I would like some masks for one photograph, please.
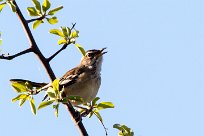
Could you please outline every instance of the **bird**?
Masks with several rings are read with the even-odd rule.
[[[101,50],[94,49],[86,51],[84,56],[82,57],[80,62],[79,65],[70,70],[67,71],[59,80],[59,82],[60,88],[64,88],[62,90],[62,97],[76,96],[80,96],[83,100],[83,103],[90,103],[96,96],[100,87],[101,83],[101,70],[103,59],[103,55],[107,53],[107,51],[105,51],[106,48],[99,49]],[[46,84],[46,85],[43,83],[44,86],[39,89],[43,90],[47,89],[52,86],[52,83]],[[75,101],[71,101],[72,105],[75,106],[82,104],[81,102]]]
[[[108,52],[104,51],[107,48],[102,48],[101,50],[97,50],[95,49],[86,51],[85,55],[82,57],[80,62],[79,65],[72,69],[67,72],[60,78],[59,83],[60,86],[63,86],[63,93],[66,97],[71,96],[79,96],[82,98],[83,98],[84,103],[88,103],[92,101],[96,96],[100,87],[101,83],[101,69],[102,65],[103,57],[104,54]],[[75,102],[77,101],[71,103],[75,106],[80,104],[78,103],[80,102]]]

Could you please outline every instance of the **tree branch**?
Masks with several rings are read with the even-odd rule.
[[[56,77],[50,66],[49,62],[48,61],[43,55],[37,45],[32,34],[27,22],[24,17],[19,8],[15,0],[13,2],[13,3],[16,7],[16,13],[19,19],[26,34],[31,47],[33,51],[41,62],[45,69],[48,75],[53,82],[56,78]],[[71,104],[66,104],[64,105],[68,108],[67,109],[71,115],[71,117],[75,120],[73,120],[79,130],[81,136],[88,136],[88,134],[82,122],[82,120],[77,120],[79,119],[75,118],[78,114],[77,110],[76,112],[75,110]]]
[[[50,79],[53,81],[57,78],[56,77],[54,73],[46,59],[41,52],[38,47],[36,43],[29,27],[28,24],[20,10],[16,2],[17,1],[13,1],[13,2],[16,7],[16,13],[19,19],[26,34],[31,47],[33,50],[33,51],[39,59],[44,67]]]
[[[88,136],[88,134],[82,122],[82,119],[80,113],[75,110],[70,102],[66,103],[64,103],[65,106],[71,115],[73,119],[73,120],[78,127],[79,131],[81,136]]]
[[[48,63],[49,62],[55,57],[62,51],[67,48],[68,45],[66,44],[64,44],[60,49],[48,58],[47,59]]]
[[[18,53],[14,55],[10,55],[12,56],[3,54],[0,56],[0,59],[11,60],[19,56],[23,55],[27,53],[33,52],[32,48],[29,48],[25,50]]]

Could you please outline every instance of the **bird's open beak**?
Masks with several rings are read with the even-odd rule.
[[[101,57],[102,56],[108,52],[103,50],[107,49],[105,48],[107,47],[103,48],[102,48],[97,56],[97,58]]]
[[[104,49],[103,47],[100,51],[100,56],[101,56],[107,53],[107,51],[103,51],[108,48],[105,47]]]

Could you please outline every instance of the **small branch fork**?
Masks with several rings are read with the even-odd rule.
[[[20,7],[19,9],[18,5],[15,0],[13,0],[13,3],[16,7],[16,14],[20,21],[27,37],[30,45],[30,48],[29,48],[14,55],[4,55],[6,54],[0,55],[0,59],[9,60],[11,60],[22,55],[32,52],[36,55],[44,67],[50,79],[53,81],[57,78],[56,77],[49,63],[52,59],[58,55],[62,50],[66,49],[66,48],[68,44],[63,45],[61,49],[60,49],[48,58],[45,58],[43,54],[41,52],[37,45],[29,27],[28,24],[29,23],[36,20],[40,19],[42,18],[39,18],[31,20],[26,20],[21,12]],[[77,111],[75,110],[71,104],[72,103],[66,103],[68,104],[64,104],[71,116],[79,131],[81,136],[88,136],[88,134],[83,124],[81,119],[78,118],[81,117],[77,115],[79,115]],[[72,29],[74,28],[75,24],[73,24]]]

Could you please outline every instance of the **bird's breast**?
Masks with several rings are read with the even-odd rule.
[[[85,103],[90,102],[95,98],[98,92],[101,82],[101,77],[97,77],[83,82],[76,83],[75,85],[66,87],[64,88],[64,92],[66,95],[67,96],[78,96],[82,97]],[[78,105],[81,103],[76,102],[72,102],[73,105]]]

